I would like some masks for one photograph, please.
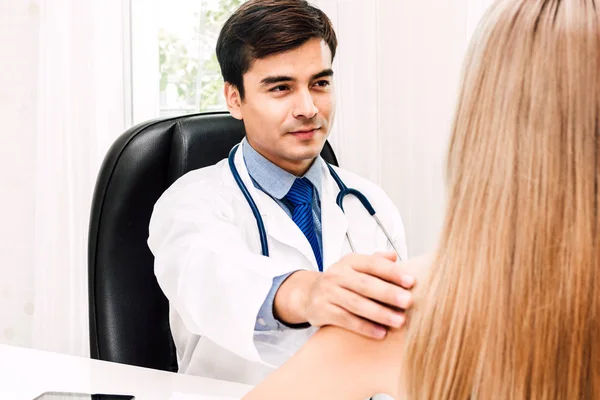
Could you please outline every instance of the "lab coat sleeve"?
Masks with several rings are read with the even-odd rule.
[[[219,345],[250,361],[257,362],[262,361],[254,341],[254,329],[258,313],[272,286],[273,278],[281,274],[281,269],[269,258],[252,252],[239,224],[234,224],[235,216],[228,201],[221,200],[217,197],[199,196],[198,190],[187,194],[183,190],[165,194],[156,204],[150,223],[148,244],[155,257],[155,274],[162,290],[189,330],[193,333],[207,338]]]

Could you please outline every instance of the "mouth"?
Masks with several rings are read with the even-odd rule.
[[[321,127],[316,127],[312,128],[306,128],[301,130],[289,132],[291,134],[298,137],[311,137],[315,134],[316,134],[319,129],[321,129]]]

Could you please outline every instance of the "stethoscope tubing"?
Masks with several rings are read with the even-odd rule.
[[[401,256],[399,251],[392,239],[389,233],[378,217],[374,208],[364,194],[357,190],[346,186],[337,173],[329,163],[326,163],[331,175],[338,186],[340,190],[336,198],[336,203],[344,213],[343,201],[346,196],[351,195],[356,197],[367,211],[375,220],[378,225],[397,254],[401,261]],[[235,165],[235,155],[239,146],[239,144],[232,148],[228,157],[228,163],[233,177],[251,209],[256,221],[261,244],[262,255],[268,257],[269,253],[267,236],[264,222],[256,204],[243,181]],[[355,252],[355,246],[347,231],[346,234],[352,252]]]

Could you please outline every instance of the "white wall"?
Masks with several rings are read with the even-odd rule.
[[[0,265],[0,343],[24,346],[30,346],[33,308],[33,244],[34,208],[36,136],[36,102],[39,17],[39,9],[37,1],[0,1],[0,118],[2,125],[0,136],[0,184],[2,199],[0,206],[0,251],[2,258]]]
[[[338,104],[338,113],[330,139],[342,166],[351,170],[381,185],[398,207],[404,220],[409,254],[413,256],[431,250],[436,243],[442,221],[444,208],[444,162],[461,67],[469,36],[490,0],[464,0],[460,2],[449,2],[445,0],[424,0],[418,1],[396,0],[312,0],[332,18],[339,40],[339,47],[334,66]]]
[[[463,58],[467,44],[467,30],[466,17],[469,7],[457,7],[455,2],[440,0],[422,0],[414,2],[390,0],[381,0],[379,10],[379,32],[378,41],[380,52],[379,74],[380,154],[384,161],[381,180],[382,186],[398,206],[405,223],[409,254],[416,255],[429,250],[435,245],[443,217],[445,201],[444,177],[447,146]]]

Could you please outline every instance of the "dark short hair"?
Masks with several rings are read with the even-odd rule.
[[[273,54],[294,50],[313,38],[322,38],[331,50],[332,60],[335,55],[337,46],[337,39],[331,22],[324,12],[303,0],[250,0],[239,7],[227,20],[221,30],[217,41],[216,52],[224,81],[233,85],[239,90],[241,98],[244,99],[243,75],[249,70],[253,60],[263,58]]]

